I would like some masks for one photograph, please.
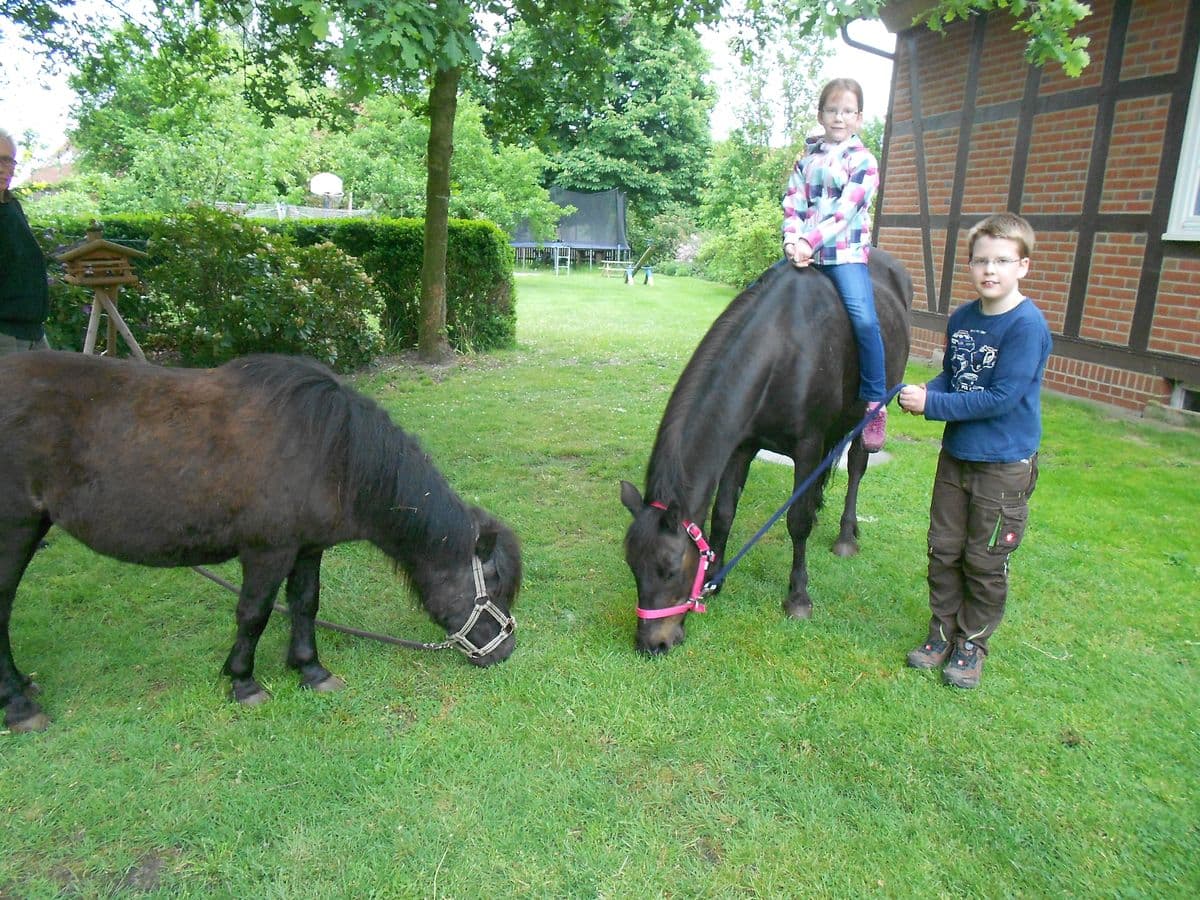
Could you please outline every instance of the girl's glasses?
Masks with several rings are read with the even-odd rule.
[[[859,110],[853,109],[841,109],[825,108],[821,110],[824,115],[832,119],[840,116],[847,119],[855,117],[859,114]]]

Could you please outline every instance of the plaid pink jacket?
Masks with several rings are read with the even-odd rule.
[[[879,186],[878,163],[856,134],[840,144],[828,144],[820,137],[808,139],[804,154],[797,158],[783,201],[783,241],[785,245],[803,239],[813,247],[815,264],[866,263],[870,252],[871,221],[868,208]]]

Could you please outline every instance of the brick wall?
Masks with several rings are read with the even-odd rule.
[[[899,215],[916,213],[919,208],[918,177],[915,153],[915,141],[911,135],[895,137],[888,148],[884,188],[880,213],[884,216],[891,214]]]
[[[970,31],[965,28],[951,30],[922,46],[922,61],[929,64],[921,66],[922,112],[924,116],[935,116],[942,113],[956,111],[962,108],[962,89],[967,79],[968,71]]]
[[[1138,234],[1101,234],[1096,237],[1091,258],[1087,296],[1079,332],[1079,337],[1117,346],[1127,346],[1138,285],[1142,272],[1142,263],[1146,238]]]
[[[964,210],[987,210],[995,207],[997,197],[1003,198],[1007,196],[1011,174],[1011,161],[1014,154],[1017,135],[1017,122],[1011,119],[997,122],[980,123],[973,126],[962,201]]]
[[[1142,410],[1150,400],[1166,403],[1170,396],[1170,383],[1162,378],[1107,366],[1053,356],[1048,363],[1043,382],[1047,389],[1075,397],[1093,400],[1131,410]]]
[[[1108,156],[1100,209],[1103,213],[1150,213],[1165,139],[1166,120],[1165,109],[1169,98],[1152,96],[1117,102],[1113,128],[1114,135],[1136,135],[1138,140],[1121,140],[1115,143],[1113,152]],[[1155,110],[1154,114],[1147,116],[1147,109]]]
[[[1158,75],[1168,75],[1176,71],[1179,65],[1179,56],[1183,34],[1183,4],[1177,0],[1156,0],[1156,2],[1140,2],[1134,4],[1122,64],[1121,79],[1125,80]]]
[[[979,80],[976,103],[981,106],[1020,100],[1024,91],[1024,77],[1014,77],[1013,60],[1021,60],[1027,38],[1018,31],[1010,29],[993,29],[989,31],[980,65]]]
[[[955,156],[957,151],[958,131],[956,128],[937,131],[927,131],[924,136],[926,175],[926,183],[929,211],[932,215],[945,215],[951,211],[951,194],[953,190],[956,172],[955,165]]]
[[[1038,235],[1028,274],[1021,284],[1027,296],[1034,299],[1046,318],[1052,333],[1062,334],[1071,282],[1073,261],[1076,253],[1077,234],[1073,232],[1056,232],[1044,231]]]
[[[1200,357],[1200,303],[1197,286],[1200,282],[1200,260],[1184,259],[1167,259],[1162,269],[1150,341],[1150,349],[1192,357]]]
[[[1092,153],[1096,107],[1083,108],[1040,114],[1034,117],[1032,143],[1037,150],[1031,157],[1026,171],[1021,213],[1031,215],[1078,215],[1082,213],[1085,188]]]

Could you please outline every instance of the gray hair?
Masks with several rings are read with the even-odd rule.
[[[10,143],[15,147],[16,145],[16,141],[14,137],[6,130],[4,128],[0,128],[0,141],[4,141],[6,140]]]

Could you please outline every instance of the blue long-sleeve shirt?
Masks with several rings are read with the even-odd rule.
[[[926,385],[925,418],[946,422],[942,448],[958,459],[977,462],[1013,462],[1031,457],[1038,449],[1042,433],[1040,396],[1043,373],[1053,342],[1044,316],[1031,300],[1024,298],[1015,308],[998,315],[983,315],[980,300],[962,306],[951,315],[947,324],[947,340],[942,372]]]

